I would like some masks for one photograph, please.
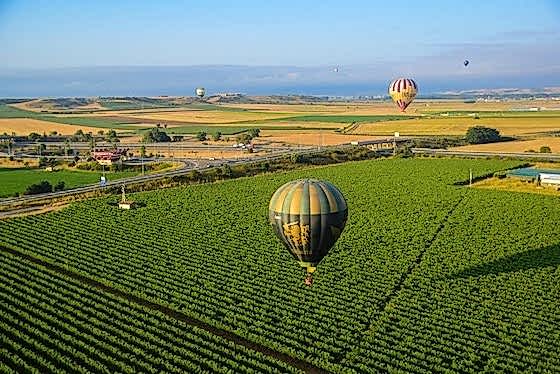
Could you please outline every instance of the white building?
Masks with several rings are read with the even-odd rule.
[[[560,174],[543,173],[539,173],[539,177],[541,185],[551,185],[560,186]]]

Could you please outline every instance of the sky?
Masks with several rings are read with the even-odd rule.
[[[560,0],[424,1],[290,0],[138,1],[0,0],[0,96],[19,95],[72,95],[76,93],[101,94],[165,94],[165,90],[183,90],[182,84],[206,84],[210,90],[258,91],[291,90],[300,93],[329,90],[346,94],[353,90],[361,94],[379,91],[386,80],[399,76],[412,77],[426,83],[423,87],[433,91],[451,89],[511,86],[560,86]],[[471,61],[467,70],[462,65],[465,58]]]

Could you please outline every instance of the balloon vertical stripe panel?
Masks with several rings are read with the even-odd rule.
[[[269,206],[269,219],[275,233],[295,259],[299,261],[302,267],[314,267],[325,257],[340,235],[346,223],[348,212],[346,202],[339,190],[330,183],[311,179],[291,181],[282,186],[273,194]]]
[[[389,84],[388,92],[392,99],[403,113],[416,96],[418,91],[418,87],[415,81],[411,79],[404,78],[400,78],[393,81]]]

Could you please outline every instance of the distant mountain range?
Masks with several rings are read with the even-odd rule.
[[[494,95],[500,96],[521,95],[525,96],[538,95],[560,95],[560,87],[545,87],[543,88],[488,88],[467,90],[451,91],[447,91],[435,93],[436,95],[438,94],[448,96],[477,96]]]
[[[560,90],[560,74],[535,72],[493,74],[461,69],[436,74],[420,70],[410,75],[396,68],[389,68],[385,65],[351,66],[334,69],[329,66],[302,67],[294,66],[248,66],[226,65],[203,65],[199,66],[139,66],[89,67],[32,70],[0,69],[0,97],[79,97],[102,96],[157,96],[161,95],[178,96],[193,95],[196,86],[205,86],[208,96],[220,92],[239,92],[249,95],[312,95],[335,96],[386,96],[388,82],[397,77],[407,76],[415,79],[420,86],[420,96],[455,96],[468,97],[480,95],[557,95]],[[491,87],[517,87],[513,88],[495,88]]]

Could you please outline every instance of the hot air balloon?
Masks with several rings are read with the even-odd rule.
[[[406,78],[400,78],[391,82],[388,88],[388,92],[391,97],[397,106],[404,112],[416,96],[418,91],[418,87],[414,80]]]
[[[341,192],[329,182],[312,179],[302,179],[289,182],[278,188],[272,197],[269,206],[269,220],[275,233],[292,255],[307,272],[305,283],[311,287],[313,280],[312,275],[320,261],[324,258],[340,236],[346,224],[348,213],[347,204]]]
[[[204,97],[205,93],[205,88],[203,87],[197,87],[195,91],[196,95],[200,98]]]
[[[339,67],[336,67],[332,70],[336,73],[340,72],[339,71]]]
[[[465,60],[463,64],[464,64],[465,67],[469,65],[470,61],[469,63],[469,60]]]

